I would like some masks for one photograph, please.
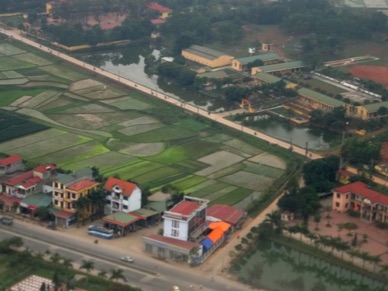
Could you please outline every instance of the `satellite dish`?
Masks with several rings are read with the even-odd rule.
[[[248,49],[249,53],[250,54],[256,53],[255,52],[255,48],[250,48]]]

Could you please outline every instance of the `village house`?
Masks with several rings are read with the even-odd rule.
[[[109,215],[114,213],[121,212],[131,212],[137,210],[141,208],[142,193],[140,188],[136,184],[118,179],[117,178],[109,177],[104,185],[104,189],[107,194],[106,199],[105,214]]]
[[[98,188],[99,183],[93,180],[92,170],[89,168],[85,168],[70,174],[63,174],[61,173],[57,174],[56,178],[53,182],[52,187],[52,198],[54,210],[55,222],[58,226],[67,227],[72,223],[76,221],[77,205],[77,201],[82,197],[87,197],[90,193]],[[88,219],[93,213],[93,209],[88,205],[84,205],[85,207],[78,214],[78,219]]]
[[[13,173],[17,171],[21,171],[24,170],[24,164],[20,156],[18,155],[13,155],[6,158],[0,159],[0,175],[5,175]]]
[[[265,53],[267,54],[262,54],[251,56],[233,59],[232,62],[232,68],[238,71],[246,71],[247,69],[247,65],[258,60],[262,61],[264,65],[267,65],[275,63],[279,61],[280,60],[280,56],[278,54],[274,53]]]
[[[147,5],[147,7],[151,10],[156,11],[160,13],[159,18],[159,19],[164,20],[166,20],[171,14],[172,10],[169,8],[159,4],[155,2],[152,2]]]

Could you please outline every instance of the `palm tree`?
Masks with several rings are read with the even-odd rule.
[[[103,270],[101,270],[98,274],[97,276],[103,279],[105,279],[107,275],[107,272]]]
[[[58,264],[62,258],[58,253],[55,253],[50,256],[50,261],[54,263],[54,264]]]
[[[90,260],[82,260],[82,266],[81,264],[80,269],[85,269],[89,274],[94,268],[94,262]]]
[[[120,268],[113,270],[112,268],[111,273],[110,280],[117,280],[121,279],[126,282],[127,280],[123,274],[124,271],[121,269]]]
[[[82,224],[84,224],[85,215],[84,214],[85,208],[87,207],[88,203],[87,198],[85,197],[79,197],[77,201],[75,202],[77,210],[77,223],[80,223],[82,220]]]
[[[73,266],[72,261],[73,263],[73,260],[68,258],[63,258],[62,263],[63,266],[67,268],[72,268]]]
[[[274,228],[275,232],[280,233],[282,232],[282,226],[281,215],[279,211],[277,210],[276,210],[269,213],[267,213],[266,218],[264,221],[270,223]]]

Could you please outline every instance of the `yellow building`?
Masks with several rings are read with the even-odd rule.
[[[330,111],[337,107],[345,106],[345,103],[336,99],[332,98],[328,96],[312,90],[304,88],[300,88],[302,89],[297,90],[298,94],[297,98],[299,103],[302,103],[306,108],[311,110],[318,109],[324,111]]]
[[[90,202],[84,204],[81,211],[77,214],[78,207],[77,202],[81,197],[87,197],[90,193],[98,188],[99,183],[92,179],[92,173],[90,169],[84,169],[72,174],[58,174],[52,185],[52,199],[55,210],[54,216],[56,217],[56,223],[65,227],[69,226],[71,222],[75,222],[76,218],[76,212],[79,219],[87,219],[95,212]]]
[[[202,64],[211,68],[215,68],[220,67],[231,65],[232,61],[234,57],[212,49],[196,45],[192,45],[191,47],[186,49],[182,50],[182,56],[187,59],[194,62]]]
[[[366,105],[358,106],[354,106],[350,112],[349,111],[349,115],[366,120],[373,118],[378,117],[378,113],[377,113],[380,107],[384,107],[388,109],[388,101],[384,101],[386,102],[373,103]]]
[[[280,56],[278,54],[274,53],[267,53],[265,54],[257,55],[253,56],[238,58],[234,59],[232,62],[232,68],[238,71],[244,71],[247,69],[247,65],[255,61],[260,60],[266,65],[272,64],[280,60]]]
[[[341,187],[335,188],[333,192],[332,209],[342,213],[348,210],[352,210],[360,212],[360,218],[369,222],[378,221],[386,223],[388,222],[388,196],[385,195],[369,188],[367,184],[358,181]]]

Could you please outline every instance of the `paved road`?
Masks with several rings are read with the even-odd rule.
[[[146,291],[159,290],[171,290],[173,285],[181,286],[181,290],[188,290],[192,284],[197,290],[201,284],[203,286],[202,290],[229,290],[233,291],[244,290],[249,290],[247,286],[238,283],[221,277],[216,278],[212,281],[210,276],[204,275],[192,267],[193,273],[190,268],[179,268],[179,266],[170,265],[144,255],[132,255],[135,260],[134,264],[127,264],[119,260],[120,256],[129,255],[125,249],[119,249],[114,246],[93,244],[91,240],[86,241],[82,239],[75,237],[70,232],[66,233],[58,231],[53,231],[39,225],[15,220],[13,226],[9,227],[0,226],[0,239],[6,238],[16,235],[22,237],[25,242],[25,246],[34,251],[41,252],[45,252],[48,248],[52,254],[56,252],[62,256],[72,259],[76,267],[82,264],[82,260],[91,260],[95,262],[96,273],[100,270],[104,270],[108,272],[112,269],[122,268],[127,279],[130,285],[139,287]]]

